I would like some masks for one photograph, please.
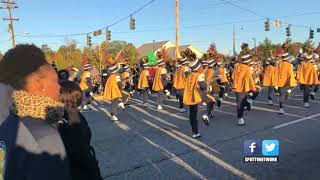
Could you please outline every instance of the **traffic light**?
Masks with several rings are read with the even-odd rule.
[[[268,17],[267,20],[265,22],[265,31],[270,31],[270,23]]]
[[[130,30],[135,30],[135,20],[131,15],[130,18]]]
[[[286,33],[287,37],[290,37],[291,35],[291,31],[290,24],[287,28],[286,26]]]
[[[309,39],[313,39],[314,37],[314,30],[310,29]]]
[[[87,46],[90,47],[92,46],[91,37],[90,35],[87,35]]]
[[[106,41],[110,41],[111,39],[111,31],[107,30],[106,31]]]

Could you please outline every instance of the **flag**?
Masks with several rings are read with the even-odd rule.
[[[274,21],[274,26],[277,27],[282,27],[283,23],[280,21]]]
[[[148,64],[151,65],[156,65],[156,62],[157,58],[155,52],[156,51],[151,50],[151,51],[146,52],[148,53],[143,54],[148,57]]]

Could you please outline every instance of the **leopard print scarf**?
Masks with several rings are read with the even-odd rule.
[[[25,91],[20,90],[18,91],[14,91],[12,95],[13,104],[12,109],[14,113],[20,117],[25,117],[29,116],[33,118],[44,120],[47,120],[52,122],[56,122],[62,119],[63,119],[64,111],[64,106],[62,103],[58,102],[55,101],[50,98],[43,96],[39,96],[31,94]]]

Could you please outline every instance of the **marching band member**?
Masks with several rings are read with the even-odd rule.
[[[201,137],[200,133],[198,131],[198,124],[197,120],[198,110],[198,106],[201,102],[205,101],[207,104],[207,114],[203,115],[202,119],[206,125],[209,125],[209,118],[212,117],[214,104],[215,101],[213,97],[207,96],[206,92],[207,90],[207,85],[205,80],[205,76],[204,74],[200,72],[201,63],[200,62],[196,57],[194,53],[193,52],[190,59],[192,60],[189,64],[189,66],[191,70],[191,74],[187,77],[186,81],[186,85],[184,91],[183,102],[184,104],[189,106],[189,112],[190,110],[189,117],[190,123],[192,128],[193,138],[197,138]]]
[[[206,75],[207,74],[208,66],[207,56],[208,55],[204,54],[201,61],[201,66],[202,64],[201,68],[201,72]]]
[[[142,65],[143,69],[140,74],[138,84],[138,89],[140,90],[140,94],[143,98],[142,97],[143,105],[146,106],[147,106],[148,102],[147,104],[149,93],[148,94],[149,86],[149,78],[150,80],[149,71],[149,66],[147,62],[147,61]],[[145,57],[146,60],[149,57]]]
[[[87,64],[84,65],[83,72],[81,76],[80,84],[79,85],[83,93],[82,108],[82,110],[89,110],[91,109],[87,106],[90,104],[92,94],[93,86],[91,82],[91,75],[90,71],[91,69],[91,65],[87,63]]]
[[[216,58],[216,64],[217,74],[216,72],[217,78],[217,82],[220,88],[218,100],[217,98],[217,106],[220,107],[221,107],[221,104],[226,91],[226,87],[229,82],[228,79],[228,74],[226,70],[225,65],[223,62],[223,56],[218,54]]]
[[[268,104],[271,105],[273,104],[272,98],[273,98],[274,89],[273,84],[275,73],[276,67],[276,63],[275,59],[273,55],[273,51],[271,50],[268,51],[269,56],[265,63],[263,79],[263,85],[266,87],[268,87]]]
[[[318,73],[319,68],[315,61],[315,59],[319,56],[315,53],[313,53],[314,49],[311,46],[306,48],[306,53],[303,55],[304,59],[301,63],[298,70],[297,77],[299,83],[303,85],[304,105],[305,108],[309,108],[310,106],[308,102],[309,101],[309,97],[310,95],[312,99],[314,99],[315,91],[316,93],[319,88],[319,84]],[[310,93],[311,89],[314,88],[314,90]]]
[[[250,106],[246,107],[250,109],[247,110],[250,110],[252,106],[253,102],[258,96],[261,90],[261,86],[259,85],[260,81],[260,75],[262,71],[260,67],[261,67],[260,63],[256,60],[254,60],[252,59],[250,63],[250,70],[253,77],[254,82],[256,87],[256,91],[254,92],[250,92],[247,101],[249,102]]]
[[[187,111],[184,109],[183,98],[183,93],[185,88],[186,80],[187,77],[189,73],[189,68],[187,64],[188,62],[187,58],[186,57],[178,61],[178,66],[182,66],[177,70],[176,75],[176,81],[175,79],[174,84],[176,91],[176,93],[178,97],[179,103],[180,112],[183,113]]]
[[[117,64],[112,64],[108,69],[110,75],[109,76],[105,86],[104,97],[106,99],[110,101],[111,101],[111,116],[112,116],[111,120],[113,121],[117,121],[119,120],[117,112],[117,108],[119,107],[123,109],[124,111],[124,104],[121,100],[122,97],[121,88],[123,85],[121,81],[121,78],[118,72],[119,70],[119,68]]]
[[[161,110],[163,109],[162,106],[163,96],[164,90],[167,85],[167,73],[166,66],[165,62],[161,59],[158,59],[157,62],[157,66],[158,66],[156,70],[153,82],[152,90],[156,92],[157,92],[158,96],[157,101],[157,110]]]
[[[278,113],[280,114],[284,114],[284,100],[288,98],[292,91],[292,88],[297,86],[297,82],[296,82],[293,70],[293,66],[291,62],[293,58],[289,56],[288,52],[288,43],[287,45],[286,43],[282,45],[282,49],[283,53],[281,55],[281,60],[278,64],[275,71],[275,75],[273,83],[273,86],[275,86],[275,89],[278,90],[279,94],[279,104],[280,108]]]
[[[241,62],[236,64],[233,73],[232,77],[233,81],[232,87],[233,93],[234,91],[236,95],[237,107],[237,111],[238,125],[240,126],[245,124],[243,117],[244,112],[244,108],[250,106],[249,102],[247,101],[248,95],[250,92],[254,92],[256,91],[256,87],[253,78],[253,76],[250,70],[250,64],[251,58],[250,51],[248,47],[249,46],[246,46],[242,48],[241,57]]]
[[[130,66],[129,65],[125,65],[123,68],[124,72],[121,75],[121,81],[123,85],[122,86],[121,90],[123,98],[123,103],[126,105],[128,105],[129,100],[132,95],[132,91],[133,81],[131,74]]]

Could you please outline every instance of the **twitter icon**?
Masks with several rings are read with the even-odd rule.
[[[262,155],[265,156],[279,156],[279,141],[277,140],[263,140],[262,145]]]

